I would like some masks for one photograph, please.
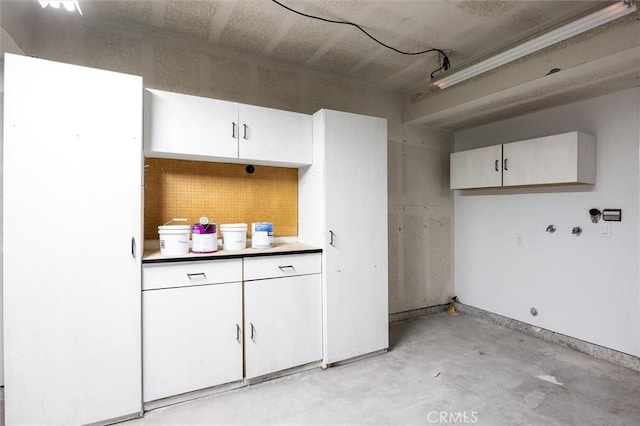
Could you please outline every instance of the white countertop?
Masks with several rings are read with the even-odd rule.
[[[265,249],[254,249],[250,247],[251,243],[249,239],[247,242],[248,248],[240,250],[222,250],[222,245],[218,244],[219,250],[213,253],[190,253],[182,255],[162,255],[160,251],[159,240],[145,240],[145,248],[142,259],[143,263],[175,262],[205,260],[210,260],[220,258],[233,258],[244,257],[265,256],[283,254],[289,254],[309,252],[322,252],[321,248],[297,242],[297,237],[280,237],[275,239],[273,247]]]

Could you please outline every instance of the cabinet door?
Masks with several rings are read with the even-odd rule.
[[[156,90],[145,90],[145,154],[150,157],[158,157],[196,160],[201,159],[219,160],[232,159],[238,159],[238,103]]]
[[[301,276],[251,281],[245,282],[245,310],[246,376],[249,379],[312,362],[322,359],[321,280],[321,274]]]
[[[503,174],[504,186],[509,186],[541,184],[595,183],[595,139],[592,135],[576,132],[562,134],[504,144],[504,170]]]
[[[312,161],[312,117],[309,115],[255,106],[240,104],[239,111],[241,124],[239,146],[239,158],[258,164],[276,164],[284,166],[295,166],[310,165]]]
[[[450,159],[450,189],[456,189],[496,187],[502,186],[502,144],[488,147],[452,153]]]
[[[386,121],[382,119],[325,110],[325,139],[326,165],[325,188],[327,233],[326,237],[325,298],[325,362],[331,363],[388,348],[388,298],[387,159]]]
[[[147,402],[205,388],[241,380],[243,375],[242,354],[242,283],[221,284],[143,291],[143,366],[144,402]]]
[[[142,171],[142,78],[134,76],[8,54],[5,58],[4,113],[4,242],[4,309],[6,424],[90,424],[141,412],[141,364],[140,283]]]

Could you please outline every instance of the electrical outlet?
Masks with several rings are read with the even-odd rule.
[[[603,222],[602,224],[601,222],[600,235],[601,237],[606,238],[611,238],[611,224],[608,222]]]

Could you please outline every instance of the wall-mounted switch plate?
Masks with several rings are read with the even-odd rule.
[[[601,225],[600,232],[600,236],[606,238],[610,238],[611,236],[611,224],[607,222],[603,222]]]

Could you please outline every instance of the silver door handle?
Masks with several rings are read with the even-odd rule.
[[[504,165],[503,167],[506,172],[508,169],[508,160],[506,157],[504,160]]]
[[[243,123],[243,128],[244,132],[243,139],[247,140],[248,138],[247,139],[247,134],[248,126],[247,125]]]
[[[495,171],[498,172],[499,170],[498,168],[499,160],[495,160]]]
[[[329,232],[330,234],[330,245],[335,247],[334,242],[334,235],[335,235],[333,231],[330,230]]]
[[[236,340],[240,343],[241,328],[240,328],[239,324],[236,324]]]
[[[136,248],[135,237],[132,237],[131,240],[131,250],[132,258],[135,259],[136,259]]]
[[[255,334],[255,328],[253,324],[254,323],[250,323],[250,330],[251,328],[250,335],[250,339],[255,342],[254,336]]]
[[[234,122],[232,122],[232,138],[236,139],[236,123]]]

